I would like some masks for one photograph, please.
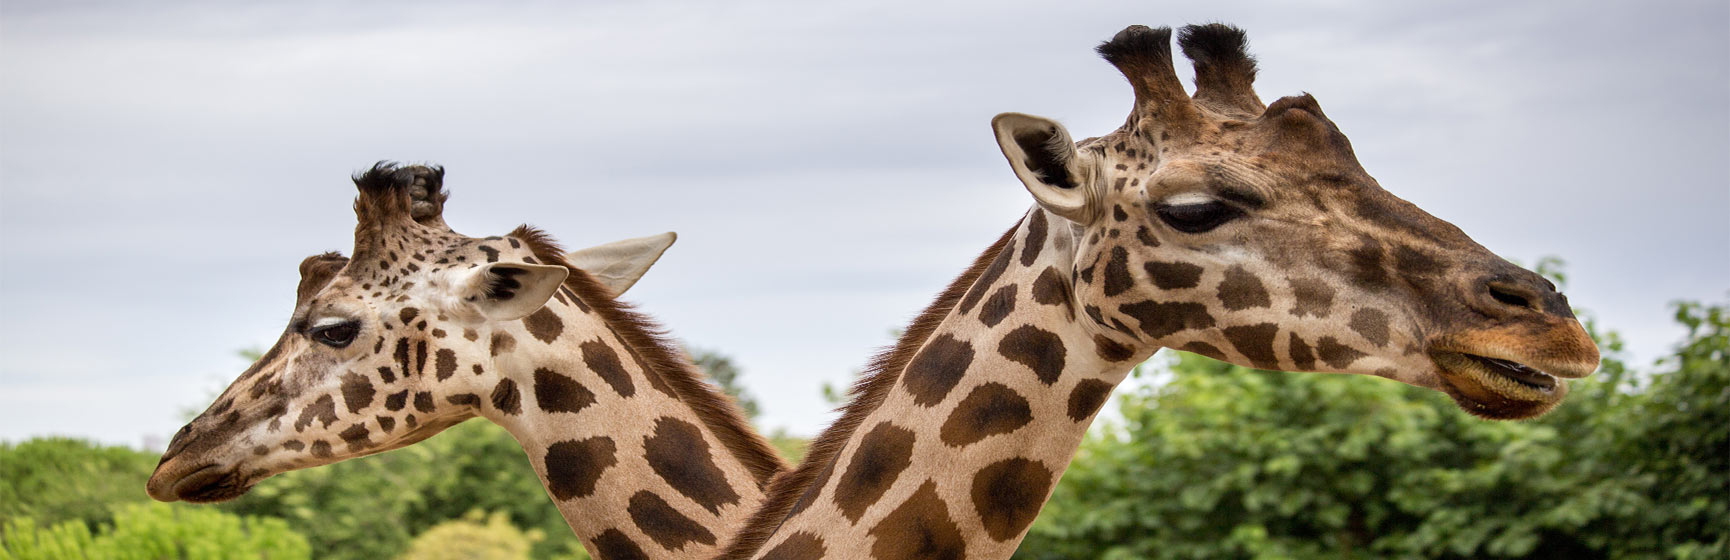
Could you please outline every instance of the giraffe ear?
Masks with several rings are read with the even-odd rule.
[[[616,241],[570,252],[565,255],[565,261],[589,274],[609,289],[616,296],[622,294],[637,282],[643,275],[678,238],[675,232],[667,232],[660,234]]]
[[[565,267],[519,263],[493,263],[470,270],[458,286],[458,296],[465,302],[473,306],[486,319],[492,321],[509,321],[526,317],[543,307],[561,285],[569,273]]]
[[[1049,211],[1078,223],[1089,224],[1099,213],[1095,211],[1097,192],[1093,184],[1092,164],[1085,155],[1077,152],[1069,135],[1063,126],[1050,119],[1018,113],[1002,113],[992,119],[992,126],[1001,149],[1015,173],[1040,205]]]

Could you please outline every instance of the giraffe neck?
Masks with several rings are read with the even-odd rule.
[[[1074,233],[1036,207],[1011,234],[1010,242],[981,257],[982,270],[964,275],[927,314],[938,319],[934,327],[909,329],[925,336],[912,342],[904,339],[900,350],[916,349],[900,368],[894,363],[860,385],[856,418],[842,418],[852,430],[835,438],[837,447],[825,466],[803,465],[800,470],[820,468],[754,556],[735,544],[730,557],[806,557],[862,555],[882,560],[905,558],[1009,558],[1078,447],[1097,410],[1131,367],[1157,350],[1111,339],[1112,332],[1091,322],[1073,299]]]
[[[567,285],[547,307],[522,321],[474,336],[490,338],[498,382],[483,398],[483,414],[516,437],[563,516],[590,553],[600,558],[707,558],[760,505],[765,484],[782,465],[772,449],[753,433],[725,399],[710,390],[683,356],[670,348],[641,317],[608,298],[580,298]]]

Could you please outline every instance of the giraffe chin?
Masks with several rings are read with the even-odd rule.
[[[1464,411],[1486,419],[1507,420],[1533,418],[1546,413],[1562,401],[1568,391],[1568,385],[1559,381],[1556,376],[1512,360],[1454,351],[1431,350],[1430,356],[1439,370],[1440,389],[1451,397]]]
[[[151,498],[164,502],[183,501],[190,503],[213,503],[231,500],[247,493],[256,482],[247,480],[232,469],[226,469],[216,464],[207,464],[183,474],[172,480],[165,480],[160,482],[156,479],[164,474],[159,470],[146,486]]]

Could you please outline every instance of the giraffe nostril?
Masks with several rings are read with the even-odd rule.
[[[1505,305],[1527,309],[1537,309],[1531,297],[1521,291],[1506,285],[1492,283],[1488,285],[1489,295],[1495,300]]]

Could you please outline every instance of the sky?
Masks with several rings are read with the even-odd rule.
[[[833,419],[819,393],[824,382],[844,386],[865,361],[1031,204],[988,132],[991,116],[1008,110],[1058,118],[1079,139],[1119,126],[1132,100],[1129,86],[1091,48],[1126,26],[1229,22],[1248,30],[1264,100],[1309,91],[1352,140],[1362,164],[1390,191],[1457,225],[1498,254],[1528,263],[1549,255],[1566,259],[1570,301],[1625,337],[1638,364],[1660,356],[1679,339],[1669,302],[1730,298],[1730,8],[1723,1],[1422,3],[1340,0],[1301,2],[665,2],[77,2],[9,0],[0,7],[0,442],[54,433],[128,445],[159,444],[248,365],[238,350],[268,348],[285,326],[302,257],[352,247],[351,174],[381,159],[446,165],[447,222],[469,236],[499,235],[524,221],[547,229],[570,248],[671,230],[681,239],[627,296],[690,344],[730,355],[763,408],[762,425],[812,435]]]

